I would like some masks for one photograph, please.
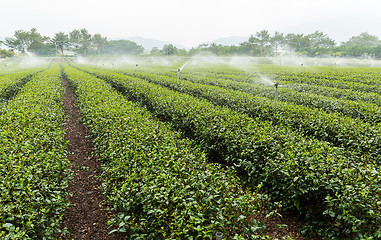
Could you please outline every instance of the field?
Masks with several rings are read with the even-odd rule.
[[[80,237],[72,233],[76,230],[69,212],[75,212],[75,189],[84,181],[92,182],[101,181],[91,189],[99,189],[100,201],[105,206],[103,224],[109,237],[98,239],[215,239],[218,232],[226,239],[381,239],[381,178],[380,174],[381,152],[381,69],[375,67],[349,66],[285,65],[254,61],[247,58],[215,59],[211,58],[175,59],[171,58],[111,59],[40,59],[36,61],[0,62],[0,158],[1,166],[0,239],[68,239]],[[70,132],[68,120],[74,118],[68,112],[74,108],[78,109],[79,121],[89,131],[83,134],[90,144],[85,151],[73,144],[76,132]],[[94,169],[81,164],[83,158],[99,161]],[[79,201],[85,202],[97,197],[84,190]],[[74,100],[68,106],[64,95],[72,91]],[[74,164],[73,153],[87,154]],[[80,235],[95,238],[90,231]]]

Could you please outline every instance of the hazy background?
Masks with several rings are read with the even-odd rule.
[[[7,1],[3,0],[0,5],[0,38],[11,37],[17,29],[29,30],[34,27],[43,35],[52,36],[56,33],[62,31],[67,33],[75,29],[87,28],[90,33],[99,33],[111,39],[125,39],[138,36],[172,42],[189,48],[224,37],[237,36],[249,36],[258,31],[265,29],[271,32],[277,31],[285,33],[312,33],[318,30],[324,32],[338,43],[346,41],[352,36],[365,32],[381,37],[381,16],[379,12],[381,8],[381,1],[371,0],[321,0],[317,1],[287,0],[268,0],[264,1],[234,0],[200,0],[186,1],[164,0],[160,1],[148,0],[125,1],[121,0],[68,0],[64,1],[46,0],[17,0]]]

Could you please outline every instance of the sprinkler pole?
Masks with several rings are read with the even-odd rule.
[[[179,67],[178,72],[177,79],[178,81],[180,77],[180,73],[181,69]]]
[[[221,232],[217,232],[216,235],[216,240],[222,240],[223,234]]]
[[[274,85],[276,90],[275,91],[275,104],[274,104],[276,108],[277,104],[277,95],[278,95],[277,91],[279,84],[280,83],[275,83]]]
[[[300,72],[302,72],[303,67],[303,63],[301,63],[301,67]]]

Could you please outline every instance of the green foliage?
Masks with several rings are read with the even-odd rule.
[[[32,69],[34,70],[30,70],[13,73],[0,76],[0,102],[6,101],[10,99],[15,96],[25,83],[29,81],[36,73],[36,69]]]
[[[34,53],[40,50],[46,42],[47,42],[48,38],[40,35],[35,28],[33,28],[29,31],[19,30],[15,31],[14,38],[10,37],[6,38],[4,44],[10,48],[13,49],[20,51],[21,53],[25,53],[27,51]]]
[[[67,167],[69,162],[65,159],[65,144],[61,127],[63,120],[62,98],[63,90],[62,84],[59,78],[59,69],[57,65],[54,69],[48,70],[33,77],[22,89],[13,100],[9,101],[0,108],[0,172],[1,176],[0,187],[0,239],[50,239],[55,238],[59,222],[63,211],[67,206],[65,189],[67,185],[68,173]]]
[[[204,98],[217,105],[224,106],[228,106],[235,110],[263,120],[270,120],[274,124],[288,127],[320,140],[329,142],[338,147],[349,149],[348,155],[358,155],[360,160],[364,154],[369,156],[370,160],[381,163],[381,130],[367,123],[335,113],[328,113],[319,109],[301,106],[286,102],[278,102],[276,107],[273,100],[262,97],[258,97],[244,92],[207,85],[204,83],[215,84],[218,80],[213,77],[210,78],[202,77],[203,84],[195,82],[198,80],[192,80],[193,75],[186,75],[186,79],[190,79],[190,81],[178,80],[175,78],[154,74],[145,73],[127,72],[126,74],[139,77],[153,83],[161,85],[177,91]],[[271,98],[274,94],[274,88],[267,89]],[[381,110],[379,114],[374,114],[371,121],[374,121],[377,116],[381,116]],[[116,77],[123,78],[123,75],[112,75]],[[226,80],[220,82],[224,82],[225,86],[229,86]],[[286,95],[290,96],[290,92]],[[369,107],[365,110],[369,111]]]
[[[163,53],[168,56],[177,54],[178,50],[174,45],[170,44],[166,44],[163,48]]]
[[[63,32],[59,32],[58,34],[57,32],[52,40],[52,43],[58,48],[60,49],[62,55],[65,48],[69,46],[69,36]]]
[[[306,137],[298,131],[294,131],[282,125],[276,126],[273,122],[256,119],[234,111],[226,107],[218,107],[203,99],[197,99],[188,95],[172,91],[142,79],[118,75],[107,71],[87,69],[105,80],[131,100],[139,102],[152,112],[155,116],[164,121],[169,122],[176,128],[182,131],[184,135],[192,137],[210,156],[216,159],[221,159],[241,173],[245,173],[247,177],[247,182],[253,186],[262,183],[267,191],[273,198],[282,202],[284,208],[297,210],[301,213],[314,218],[321,217],[335,227],[325,229],[324,236],[332,236],[338,234],[342,236],[377,236],[379,227],[381,223],[381,210],[379,188],[381,181],[379,165],[367,161],[360,156],[347,154],[342,148],[337,148],[326,142]]]
[[[10,50],[8,50],[0,49],[0,58],[9,58],[14,56],[15,55],[14,51]]]
[[[127,40],[111,40],[106,43],[101,51],[101,53],[106,54],[112,54],[121,55],[125,54],[132,55],[137,55],[143,53],[144,49],[143,47],[139,45],[134,42]]]
[[[257,188],[253,187],[251,192],[243,190],[233,172],[228,169],[223,169],[220,165],[207,163],[205,154],[193,146],[191,141],[182,138],[179,134],[174,132],[166,125],[155,120],[148,111],[128,101],[103,81],[92,76],[65,66],[65,74],[75,89],[86,125],[91,129],[97,153],[103,161],[105,170],[103,177],[105,181],[106,192],[115,209],[119,214],[111,222],[119,227],[117,231],[125,232],[132,239],[213,239],[216,232],[223,232],[224,236],[233,237],[244,236],[251,239],[259,239],[265,226],[256,220],[256,216],[263,214],[262,210],[267,207],[266,196],[256,193]]]

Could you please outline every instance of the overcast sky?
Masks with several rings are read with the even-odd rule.
[[[287,33],[311,33],[317,30],[323,31],[338,42],[346,41],[352,36],[365,32],[376,35],[381,39],[381,0],[320,0],[316,1],[300,0],[191,0],[184,1],[180,0],[71,0],[1,0],[0,7],[0,38],[11,37],[17,29],[29,30],[34,27],[43,35],[52,36],[56,33],[62,31],[67,33],[75,29],[87,28],[91,34],[99,33],[111,39],[138,36],[177,43],[187,47],[192,47],[207,41],[211,41],[220,37],[241,36],[248,36],[258,31],[265,29],[271,32],[277,31]]]

